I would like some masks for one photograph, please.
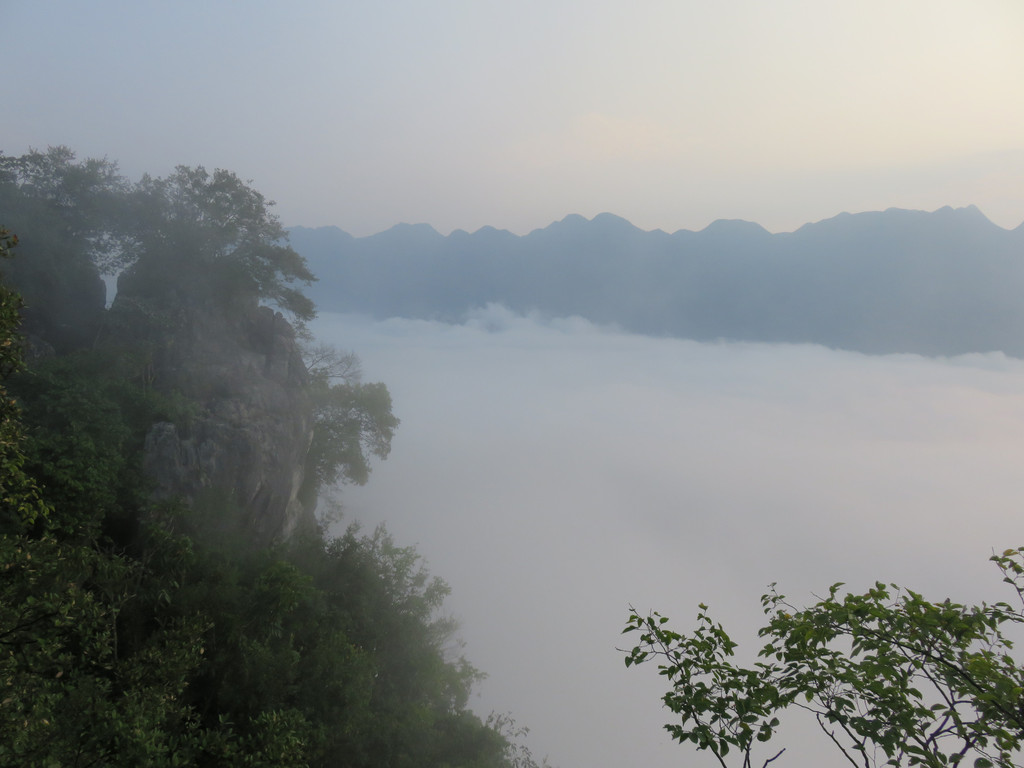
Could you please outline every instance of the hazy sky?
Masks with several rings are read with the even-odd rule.
[[[935,360],[910,355],[874,357],[806,345],[708,344],[605,332],[583,321],[540,322],[491,307],[458,326],[402,319],[376,323],[326,314],[314,326],[321,336],[360,351],[367,379],[387,382],[401,421],[390,459],[377,465],[366,488],[345,490],[349,519],[387,523],[399,544],[414,544],[453,589],[448,605],[461,620],[469,658],[490,675],[474,704],[483,712],[509,710],[532,729],[530,746],[562,768],[645,765],[651,768],[717,765],[712,758],[669,743],[662,731],[661,682],[653,668],[626,671],[617,648],[629,605],[670,615],[680,630],[692,629],[698,602],[707,602],[748,654],[758,649],[759,598],[771,582],[800,605],[839,580],[862,592],[878,580],[902,583],[934,599],[988,601],[1013,598],[987,557],[1021,542],[1020,498],[1024,498],[1024,362],[994,354]],[[841,762],[821,738],[787,740],[786,766],[812,768]]]
[[[977,205],[995,222],[1011,228],[1024,220],[1024,4],[1016,0],[859,0],[855,2],[724,0],[720,2],[573,0],[390,0],[386,2],[177,0],[173,2],[0,0],[0,25],[4,30],[4,105],[0,113],[0,149],[10,155],[63,142],[84,154],[117,158],[126,174],[165,173],[178,163],[233,169],[276,202],[286,225],[335,225],[361,236],[404,222],[428,222],[444,233],[488,224],[522,233],[573,213],[615,212],[644,228],[700,229],[716,218],[746,218],[778,232],[845,211]]]

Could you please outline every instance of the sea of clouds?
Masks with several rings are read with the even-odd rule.
[[[625,670],[619,650],[631,639],[620,635],[630,606],[670,615],[677,630],[691,629],[698,602],[707,602],[748,658],[759,646],[760,597],[771,582],[796,603],[808,603],[839,580],[860,592],[878,580],[904,584],[930,597],[974,601],[1011,598],[988,558],[993,551],[1024,544],[1020,501],[1024,496],[1024,362],[995,353],[938,360],[909,355],[877,357],[810,346],[696,342],[630,335],[581,320],[522,316],[494,305],[473,313],[461,324],[324,314],[312,326],[317,337],[361,356],[365,380],[386,382],[401,422],[388,461],[376,464],[368,486],[343,488],[344,522],[385,523],[399,544],[412,544],[453,590],[446,608],[459,619],[467,657],[489,675],[470,704],[480,713],[508,712],[531,729],[528,746],[560,767],[647,765],[652,768],[713,764],[713,759],[672,743],[662,731],[661,682],[653,667]],[[804,766],[838,762],[825,745],[798,728],[788,734],[785,765]]]

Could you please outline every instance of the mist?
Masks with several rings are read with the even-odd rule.
[[[771,582],[796,603],[809,603],[836,581],[862,591],[878,580],[906,585],[932,598],[976,601],[1006,599],[989,555],[1019,542],[1019,500],[1024,489],[1019,436],[1024,428],[1024,362],[998,353],[947,358],[869,356],[808,345],[714,344],[630,335],[581,320],[522,316],[492,305],[473,313],[461,324],[324,314],[313,325],[318,337],[359,353],[367,380],[386,381],[402,422],[388,460],[376,466],[368,486],[342,488],[344,523],[386,524],[399,543],[416,545],[434,572],[453,587],[447,607],[460,622],[467,657],[488,675],[472,705],[478,712],[506,711],[532,730],[526,743],[557,766],[711,764],[711,757],[671,743],[661,727],[669,714],[660,708],[661,683],[653,667],[627,672],[617,647],[629,606],[666,613],[682,631],[691,628],[698,602],[706,602],[747,655],[758,649],[759,599]],[[788,765],[820,765],[820,745],[799,735],[786,740]]]

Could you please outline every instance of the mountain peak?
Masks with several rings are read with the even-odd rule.
[[[514,238],[518,237],[513,233],[506,229],[499,229],[490,225],[486,225],[473,232],[474,236],[491,237]]]
[[[602,212],[594,217],[590,223],[626,227],[632,229],[638,229],[634,225],[625,218],[609,212]]]
[[[940,215],[950,218],[954,218],[960,221],[965,221],[992,226],[997,226],[975,205],[971,204],[963,207],[953,208],[950,206],[945,206],[935,211],[933,215]]]
[[[426,223],[411,224],[407,223],[399,223],[384,231],[371,236],[367,239],[391,242],[402,242],[409,243],[420,242],[442,238],[443,236],[430,225]]]
[[[573,213],[567,215],[561,220],[552,224],[551,226],[575,227],[584,225],[588,223],[588,220],[583,216],[577,213]]]
[[[768,231],[759,224],[741,219],[719,219],[714,221],[701,231],[701,234],[710,235],[742,236],[747,237],[755,236],[770,235]]]
[[[440,235],[429,223],[418,223],[412,224],[403,222],[395,225],[381,234],[392,233],[413,233],[421,235]]]
[[[634,233],[643,231],[624,218],[608,212],[602,212],[590,220],[579,214],[574,213],[566,216],[561,220],[553,223],[543,229],[537,229],[530,233],[532,235],[544,232],[548,233],[569,234],[592,234],[596,233],[606,236],[614,234]]]

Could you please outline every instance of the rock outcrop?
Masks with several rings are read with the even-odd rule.
[[[160,343],[151,349],[153,387],[184,398],[192,410],[187,419],[153,424],[145,439],[143,469],[154,485],[154,496],[159,499],[179,499],[193,505],[206,495],[229,499],[243,519],[237,521],[259,541],[265,543],[291,536],[298,529],[316,526],[313,503],[303,497],[304,468],[312,437],[313,421],[307,374],[293,328],[281,314],[254,302],[243,310],[191,306],[177,314],[169,331],[165,322]],[[118,300],[131,301],[131,294],[119,295]]]

